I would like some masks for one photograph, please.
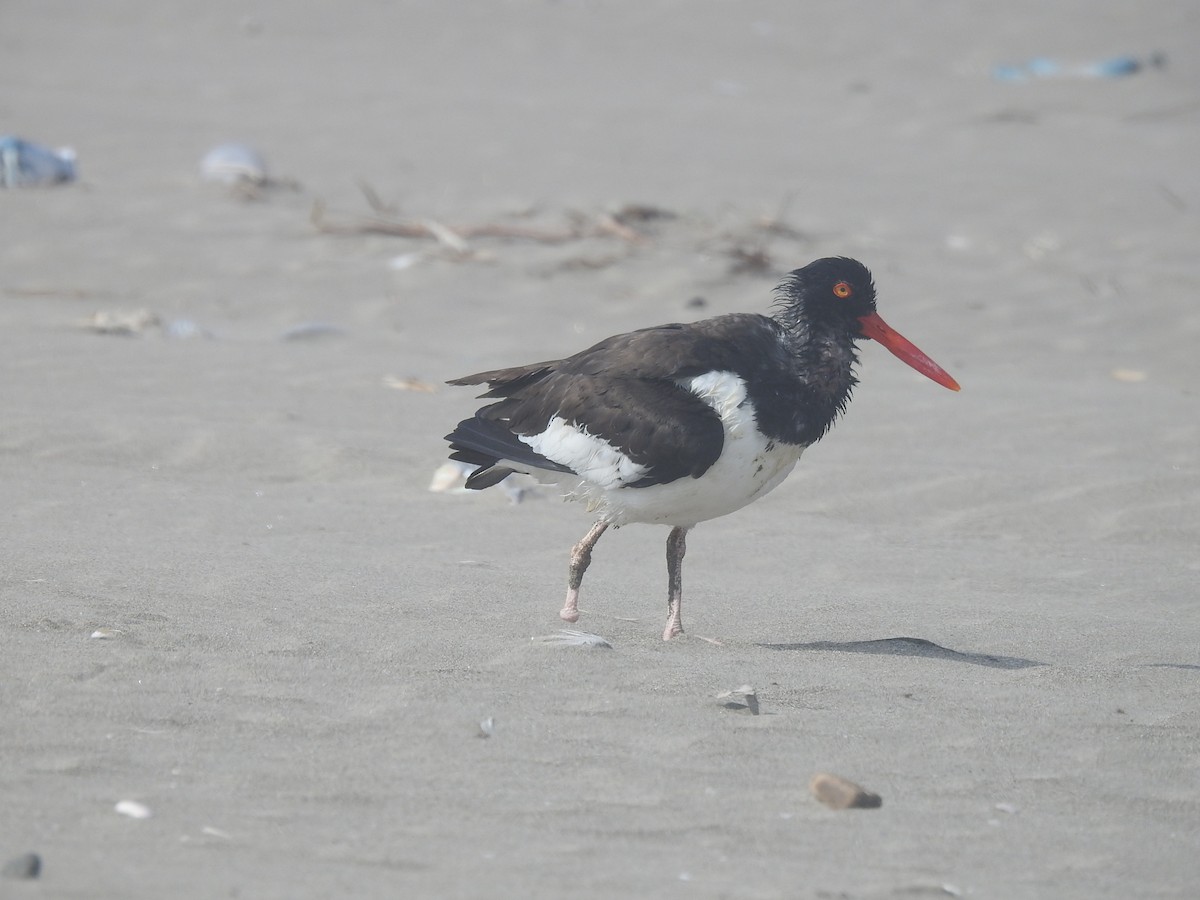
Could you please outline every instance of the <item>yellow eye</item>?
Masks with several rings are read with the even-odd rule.
[[[832,289],[835,296],[844,299],[850,297],[854,291],[847,282],[842,281],[834,285]]]

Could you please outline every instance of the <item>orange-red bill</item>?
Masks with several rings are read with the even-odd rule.
[[[954,391],[960,391],[960,385],[947,372],[909,341],[891,327],[875,312],[858,319],[864,336],[878,342],[905,363],[932,380],[945,387]]]

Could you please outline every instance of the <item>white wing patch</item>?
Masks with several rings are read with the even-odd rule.
[[[678,383],[714,409],[722,421],[727,439],[739,439],[754,427],[753,409],[747,402],[747,392],[745,382],[735,373],[727,371],[713,371],[688,379],[680,379]]]
[[[538,454],[569,468],[581,478],[604,490],[612,490],[641,479],[647,474],[648,468],[635,462],[611,444],[599,437],[590,433],[583,427],[556,415],[541,433],[533,435],[518,435],[519,439],[530,446]]]

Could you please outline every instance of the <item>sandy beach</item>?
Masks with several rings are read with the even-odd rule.
[[[0,8],[0,132],[77,151],[76,183],[0,191],[0,628],[0,866],[35,852],[38,877],[0,876],[1,898],[848,898],[1194,898],[1200,873],[1200,112],[1200,8],[1189,2],[850,3],[755,0],[292,4],[12,1]],[[618,331],[736,311],[767,312],[782,274],[829,254],[855,256],[875,272],[881,314],[962,382],[960,395],[940,389],[868,342],[849,412],[773,494],[690,534],[683,638],[663,643],[665,528],[631,525],[605,537],[585,582],[578,627],[607,639],[610,649],[531,641],[558,632],[568,553],[591,519],[546,493],[429,491],[452,425],[475,408],[472,391],[442,384],[468,372],[564,356]],[[257,148],[271,180],[248,190],[202,180],[200,158],[227,140]],[[829,810],[807,788],[818,771],[841,774],[883,797],[879,809]],[[1145,64],[1127,77],[1095,77],[1087,66],[1126,53]],[[752,686],[758,715],[719,695]]]

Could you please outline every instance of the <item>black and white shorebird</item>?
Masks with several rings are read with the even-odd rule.
[[[872,275],[862,263],[849,258],[823,258],[792,272],[778,288],[775,315],[729,314],[687,324],[668,324],[614,336],[568,358],[473,374],[448,382],[454,385],[488,384],[482,398],[494,399],[447,435],[453,459],[477,466],[465,487],[484,490],[517,471],[560,485],[567,497],[585,502],[599,518],[572,550],[562,620],[577,622],[579,589],[596,543],[607,528],[632,523],[671,525],[667,540],[668,614],[663,640],[682,634],[682,562],[687,532],[698,523],[736,511],[777,487],[793,469],[805,448],[822,438],[845,408],[856,382],[857,340],[875,339],[908,365],[950,390],[960,389],[952,377],[878,316]]]

